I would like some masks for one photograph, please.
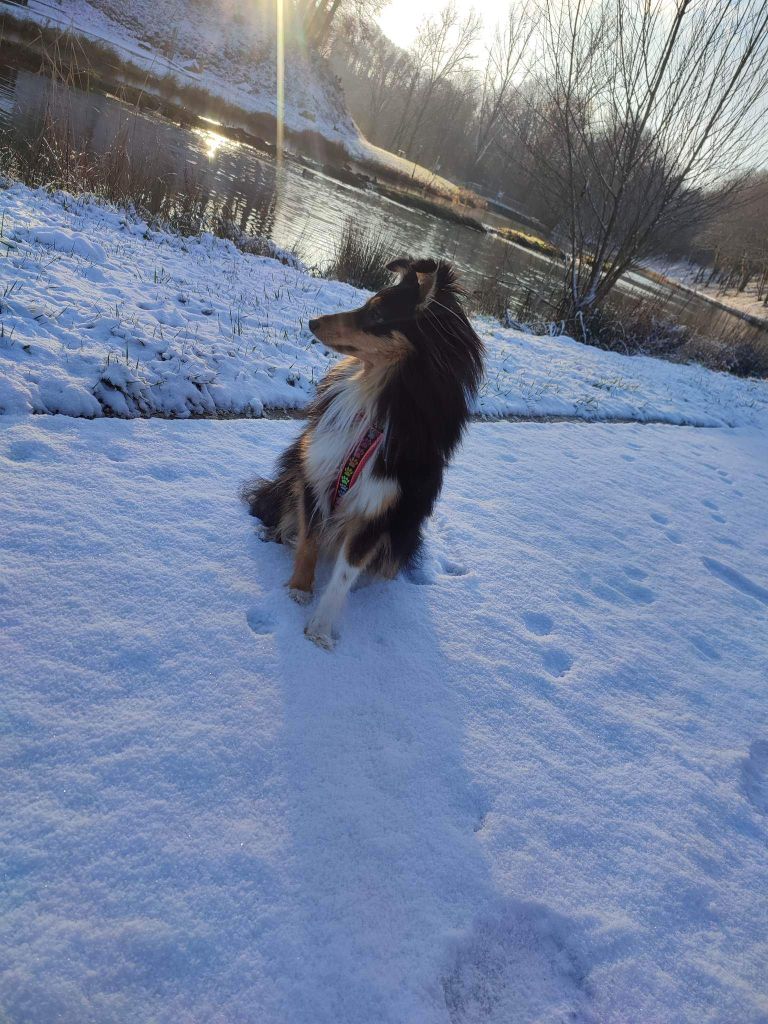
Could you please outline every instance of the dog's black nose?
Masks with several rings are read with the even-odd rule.
[[[311,332],[314,333],[316,332],[316,329],[319,323],[319,318],[315,318],[310,320],[308,326]]]

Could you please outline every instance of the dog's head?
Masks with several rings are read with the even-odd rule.
[[[449,264],[428,259],[412,260],[403,257],[386,266],[396,277],[396,281],[373,296],[362,306],[352,311],[322,316],[310,321],[309,328],[320,341],[343,354],[356,357],[367,363],[382,363],[399,360],[417,345],[419,332],[414,330],[419,321],[429,316],[430,306],[437,300],[441,290],[457,291],[454,268]]]

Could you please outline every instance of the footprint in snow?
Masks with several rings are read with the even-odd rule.
[[[705,567],[715,576],[734,589],[768,606],[768,589],[755,582],[732,567],[715,559],[703,556],[702,561]]]
[[[712,661],[717,661],[721,660],[721,656],[717,651],[704,637],[698,636],[692,636],[690,639],[691,643],[703,658]]]
[[[670,517],[664,513],[658,512],[650,512],[650,518],[657,524],[663,527],[668,526],[670,522]],[[663,531],[668,540],[675,544],[682,544],[683,538],[679,531],[672,529],[668,529]]]
[[[271,634],[273,629],[273,621],[270,615],[259,608],[252,608],[247,611],[246,618],[249,627],[255,634],[261,636]]]
[[[414,585],[419,586],[429,586],[434,585],[436,581],[434,573],[429,566],[423,564],[405,570],[404,575],[407,580]]]
[[[719,507],[716,502],[709,499],[702,499],[702,505],[707,508],[714,511],[718,511]]]
[[[512,1022],[555,1021],[583,1024],[593,1021],[588,984],[589,965],[582,959],[583,943],[579,941],[577,924],[539,904],[510,900],[503,902],[489,914],[477,919],[464,937],[453,945],[441,982],[449,1024],[508,1024]]]
[[[567,650],[560,648],[553,647],[544,650],[542,654],[542,665],[549,675],[555,678],[561,678],[573,667],[573,658]]]
[[[597,596],[610,603],[617,604],[623,603],[623,598],[638,604],[652,604],[656,599],[656,595],[653,590],[630,579],[616,576],[611,576],[603,581],[597,580],[592,586],[592,592]]]
[[[180,478],[182,474],[177,468],[169,464],[160,464],[150,467],[145,471],[159,481],[169,482],[174,481]]]
[[[55,449],[39,441],[33,440],[26,440],[24,441],[15,441],[10,444],[8,449],[7,456],[11,461],[21,462],[40,461],[48,459],[55,454]]]
[[[439,560],[444,574],[454,577],[458,577],[466,575],[468,572],[467,568],[462,564],[458,562],[443,558]]]
[[[527,612],[522,614],[522,620],[527,630],[532,633],[538,636],[546,636],[550,634],[554,627],[554,623],[550,616],[543,613]]]
[[[741,766],[741,788],[744,795],[761,814],[768,815],[768,740],[756,740],[751,744],[748,757],[743,760]]]
[[[468,571],[462,564],[445,559],[427,562],[421,565],[405,571],[404,576],[413,584],[419,586],[430,586],[436,584],[440,575],[456,578],[467,575]]]
[[[104,450],[104,455],[112,461],[117,462],[127,461],[131,456],[131,452],[129,448],[115,445]]]
[[[729,536],[718,536],[714,538],[720,543],[720,544],[739,549],[743,549],[743,545],[735,539]]]
[[[624,573],[631,579],[637,581],[641,581],[647,578],[648,574],[644,570],[629,564],[623,566]]]

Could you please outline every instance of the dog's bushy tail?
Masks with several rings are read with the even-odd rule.
[[[263,524],[271,529],[277,528],[281,515],[280,489],[277,482],[262,478],[257,478],[245,483],[241,489],[240,494],[242,499],[248,506],[251,515],[260,519]]]

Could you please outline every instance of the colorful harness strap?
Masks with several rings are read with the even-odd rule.
[[[338,502],[354,484],[365,466],[377,449],[383,438],[383,430],[373,424],[357,441],[347,457],[336,482],[331,499],[331,511],[335,508]]]

